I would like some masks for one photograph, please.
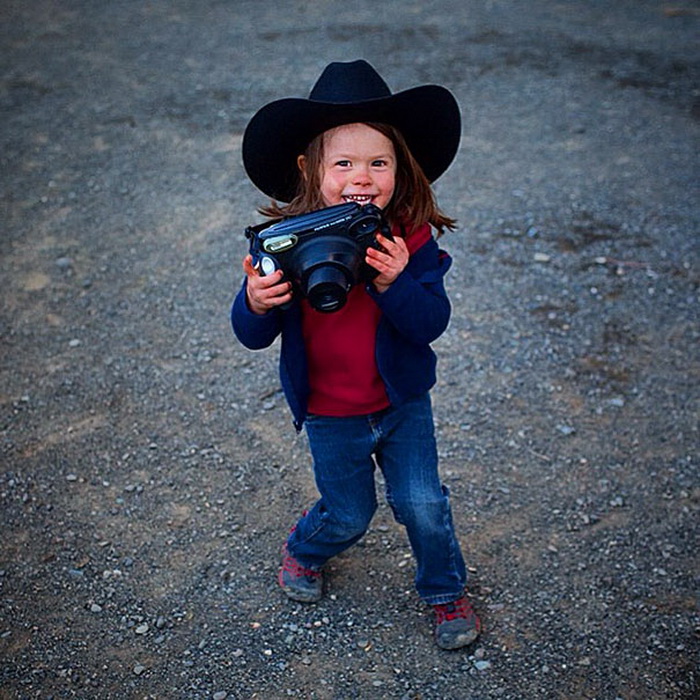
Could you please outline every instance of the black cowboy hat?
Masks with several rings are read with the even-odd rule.
[[[423,85],[394,94],[374,68],[364,60],[345,63],[337,62],[328,65],[314,86],[308,98],[284,98],[265,105],[252,118],[243,135],[242,153],[244,166],[251,180],[260,190],[274,199],[289,203],[296,194],[299,174],[297,159],[315,136],[331,128],[344,124],[359,122],[378,122],[394,125],[403,135],[409,148],[430,182],[435,181],[449,167],[458,149],[461,133],[461,119],[457,101],[447,89],[438,85]]]

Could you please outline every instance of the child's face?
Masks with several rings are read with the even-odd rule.
[[[338,127],[328,131],[324,136],[323,153],[320,176],[322,197],[327,206],[353,201],[363,205],[371,202],[381,208],[387,207],[395,189],[396,155],[392,141],[376,130],[364,124],[356,123]]]

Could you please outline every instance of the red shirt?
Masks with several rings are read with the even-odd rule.
[[[331,416],[361,415],[378,411],[388,407],[390,403],[376,365],[375,352],[376,333],[382,312],[366,291],[363,284],[353,286],[349,293],[346,304],[337,312],[325,313],[315,311],[305,299],[302,303],[302,325],[309,371],[310,395],[307,407],[310,413]],[[410,254],[414,252],[431,238],[431,229],[426,223],[405,240]],[[396,228],[392,235],[399,235]]]

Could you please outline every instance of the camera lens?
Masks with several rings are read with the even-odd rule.
[[[331,312],[336,311],[344,305],[347,299],[348,282],[345,273],[340,269],[332,265],[322,265],[312,270],[308,277],[306,295],[312,308],[320,312]]]

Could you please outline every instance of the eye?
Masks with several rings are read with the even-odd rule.
[[[380,168],[384,168],[388,166],[388,162],[385,160],[381,159],[377,159],[372,162],[372,166],[375,167]]]
[[[350,165],[350,161],[346,159],[342,160],[340,160],[336,162],[336,166],[341,167],[349,167]]]

